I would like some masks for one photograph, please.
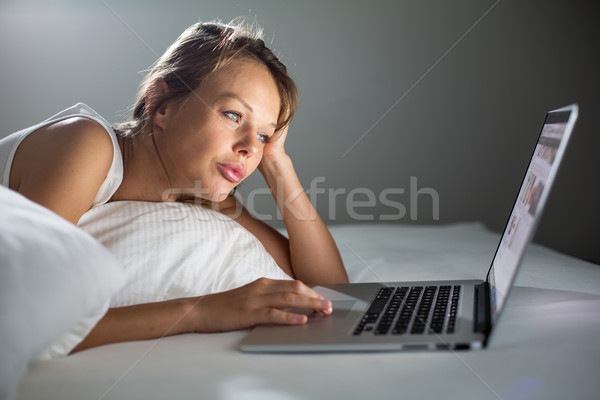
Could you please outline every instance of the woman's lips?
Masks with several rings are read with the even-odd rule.
[[[245,174],[245,170],[244,166],[238,163],[232,162],[222,162],[217,164],[223,175],[229,180],[234,183],[238,183],[244,178]]]

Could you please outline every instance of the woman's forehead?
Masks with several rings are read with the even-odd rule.
[[[274,79],[266,66],[262,63],[258,61],[247,59],[243,59],[234,61],[218,70],[212,74],[204,81],[202,86],[213,86],[212,89],[219,89],[214,86],[229,88],[250,89],[256,86],[265,90],[271,89],[278,93],[277,86]]]
[[[206,80],[202,84],[196,92],[204,97],[208,96],[214,101],[225,99],[237,99],[253,110],[257,107],[264,108],[272,108],[277,116],[279,113],[281,102],[278,89],[274,79],[266,66],[258,61],[246,60],[240,60],[232,63],[215,72]]]

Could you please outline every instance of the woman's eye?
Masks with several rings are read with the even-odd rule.
[[[257,137],[260,142],[264,144],[268,143],[269,139],[269,136],[261,134],[258,134]]]
[[[236,112],[229,111],[224,113],[228,118],[237,123],[239,122],[241,118],[241,114]]]

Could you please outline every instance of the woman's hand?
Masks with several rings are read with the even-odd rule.
[[[277,163],[278,161],[287,156],[284,145],[287,137],[288,130],[287,126],[280,131],[276,132],[271,138],[267,144],[266,142],[263,152],[262,159],[258,167],[259,171],[264,175],[264,170]]]
[[[307,322],[307,316],[286,311],[287,308],[304,309],[313,310],[328,315],[332,313],[332,306],[330,301],[326,300],[316,292],[299,281],[273,280],[265,278],[261,278],[249,284],[229,291],[189,299],[192,303],[192,318],[196,321],[195,332],[221,332],[248,328],[261,324],[299,325]]]

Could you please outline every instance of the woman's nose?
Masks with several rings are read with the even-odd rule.
[[[239,130],[236,132],[237,140],[234,146],[234,151],[246,157],[257,154],[258,150],[258,139],[255,131],[251,128],[247,128],[242,131]]]

